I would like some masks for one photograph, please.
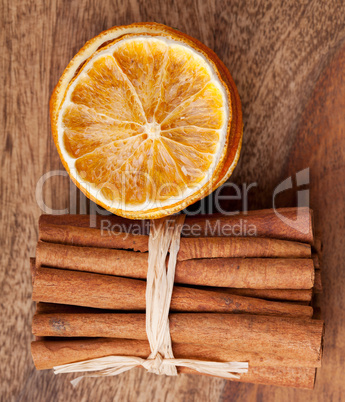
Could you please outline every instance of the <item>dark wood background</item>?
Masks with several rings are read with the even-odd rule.
[[[345,358],[345,282],[343,273],[345,254],[344,174],[345,170],[345,7],[343,1],[240,1],[214,0],[42,1],[0,0],[1,32],[0,70],[1,74],[1,198],[0,345],[0,401],[106,401],[110,400],[141,401],[306,401],[345,400],[344,362]],[[49,97],[67,63],[87,40],[110,27],[139,21],[157,21],[179,29],[199,39],[216,52],[229,68],[237,84],[242,101],[244,114],[244,141],[241,159],[231,180],[239,184],[256,182],[257,186],[249,198],[249,208],[271,207],[273,188],[282,180],[300,169],[310,167],[311,179],[310,189],[311,203],[317,214],[318,228],[322,230],[324,243],[324,265],[321,270],[324,288],[322,305],[326,326],[323,368],[319,369],[314,392],[230,382],[224,380],[183,375],[177,378],[160,377],[137,370],[116,377],[103,379],[85,379],[74,391],[69,382],[69,376],[55,376],[51,371],[37,372],[30,357],[30,326],[34,308],[31,298],[29,257],[34,255],[37,238],[37,221],[41,211],[35,199],[36,184],[41,176],[48,171],[63,169],[51,138],[48,111]],[[58,176],[48,180],[44,187],[44,201],[51,208],[66,208],[69,204],[69,182],[67,177]],[[293,198],[286,197],[286,203],[294,203]]]

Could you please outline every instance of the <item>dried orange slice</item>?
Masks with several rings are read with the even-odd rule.
[[[87,43],[69,64],[55,89],[51,99],[51,115],[53,136],[62,161],[71,178],[88,197],[113,213],[130,218],[157,218],[177,212],[210,193],[229,177],[239,157],[242,135],[242,120],[240,102],[236,88],[228,71],[214,53],[196,40],[163,25],[151,23],[144,23],[121,27],[116,27],[102,33]]]

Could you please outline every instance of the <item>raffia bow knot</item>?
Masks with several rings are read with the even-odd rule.
[[[154,359],[149,358],[144,361],[142,365],[148,372],[154,373],[160,375],[165,374],[164,369],[164,360],[161,354],[159,353],[158,352]]]

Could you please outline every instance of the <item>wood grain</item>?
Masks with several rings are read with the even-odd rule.
[[[0,227],[1,251],[0,292],[1,314],[0,339],[0,399],[22,401],[117,400],[134,401],[246,401],[259,400],[272,401],[339,400],[344,396],[343,363],[345,356],[344,279],[341,274],[344,259],[344,218],[343,203],[345,188],[342,177],[344,173],[344,67],[344,51],[327,67],[345,39],[345,3],[334,0],[323,2],[315,0],[299,2],[200,0],[134,0],[128,1],[58,0],[1,0],[0,15],[2,24],[0,45],[1,89],[1,126],[3,131],[1,145],[1,223]],[[44,199],[47,207],[63,209],[69,207],[69,212],[86,211],[93,207],[70,183],[63,170],[50,134],[48,107],[49,97],[67,63],[85,42],[106,28],[138,21],[157,21],[177,28],[199,39],[214,50],[229,68],[237,84],[243,105],[244,119],[244,140],[242,156],[232,179],[236,183],[258,182],[250,191],[248,203],[251,209],[271,206],[272,189],[283,179],[302,168],[311,167],[311,198],[323,232],[324,250],[322,277],[324,290],[323,309],[326,326],[324,365],[318,374],[315,391],[297,391],[274,387],[239,384],[222,380],[185,375],[175,378],[165,378],[135,370],[115,378],[85,379],[75,391],[67,381],[73,376],[55,376],[51,371],[35,372],[29,350],[31,338],[30,328],[34,307],[30,299],[31,295],[29,256],[33,256],[37,237],[37,221],[41,212],[35,197],[36,184],[42,175],[48,171],[61,170],[61,174],[48,179],[44,187]],[[305,112],[305,108],[321,73],[326,68],[325,72]],[[237,203],[233,202],[229,206],[236,209]]]

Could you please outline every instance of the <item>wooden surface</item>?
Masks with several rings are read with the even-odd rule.
[[[343,367],[345,359],[345,280],[342,272],[345,258],[344,236],[345,156],[345,47],[345,5],[338,1],[309,1],[297,2],[189,0],[67,1],[18,1],[2,0],[0,4],[1,32],[1,145],[1,247],[0,296],[1,310],[0,343],[0,400],[7,401],[101,401],[243,401],[262,400],[269,401],[342,400],[345,394]],[[69,376],[56,376],[50,371],[36,372],[30,354],[30,325],[34,309],[31,299],[29,256],[33,256],[37,237],[37,221],[41,212],[35,198],[36,183],[44,173],[62,168],[50,134],[48,111],[48,101],[53,88],[67,63],[85,41],[108,27],[138,21],[157,21],[173,26],[197,38],[216,51],[229,68],[237,84],[243,104],[244,118],[244,146],[240,162],[231,180],[240,183],[258,182],[249,199],[250,208],[271,206],[272,189],[283,179],[303,168],[310,167],[312,204],[318,217],[318,228],[322,230],[324,243],[324,264],[322,274],[324,292],[322,305],[326,328],[323,368],[318,373],[314,392],[237,383],[197,376],[184,375],[177,378],[158,377],[138,369],[114,378],[85,379],[75,391],[69,383]],[[44,190],[45,202],[49,207],[64,208],[68,207],[69,181],[64,175],[47,180]],[[294,200],[287,197],[282,202],[293,204]]]

